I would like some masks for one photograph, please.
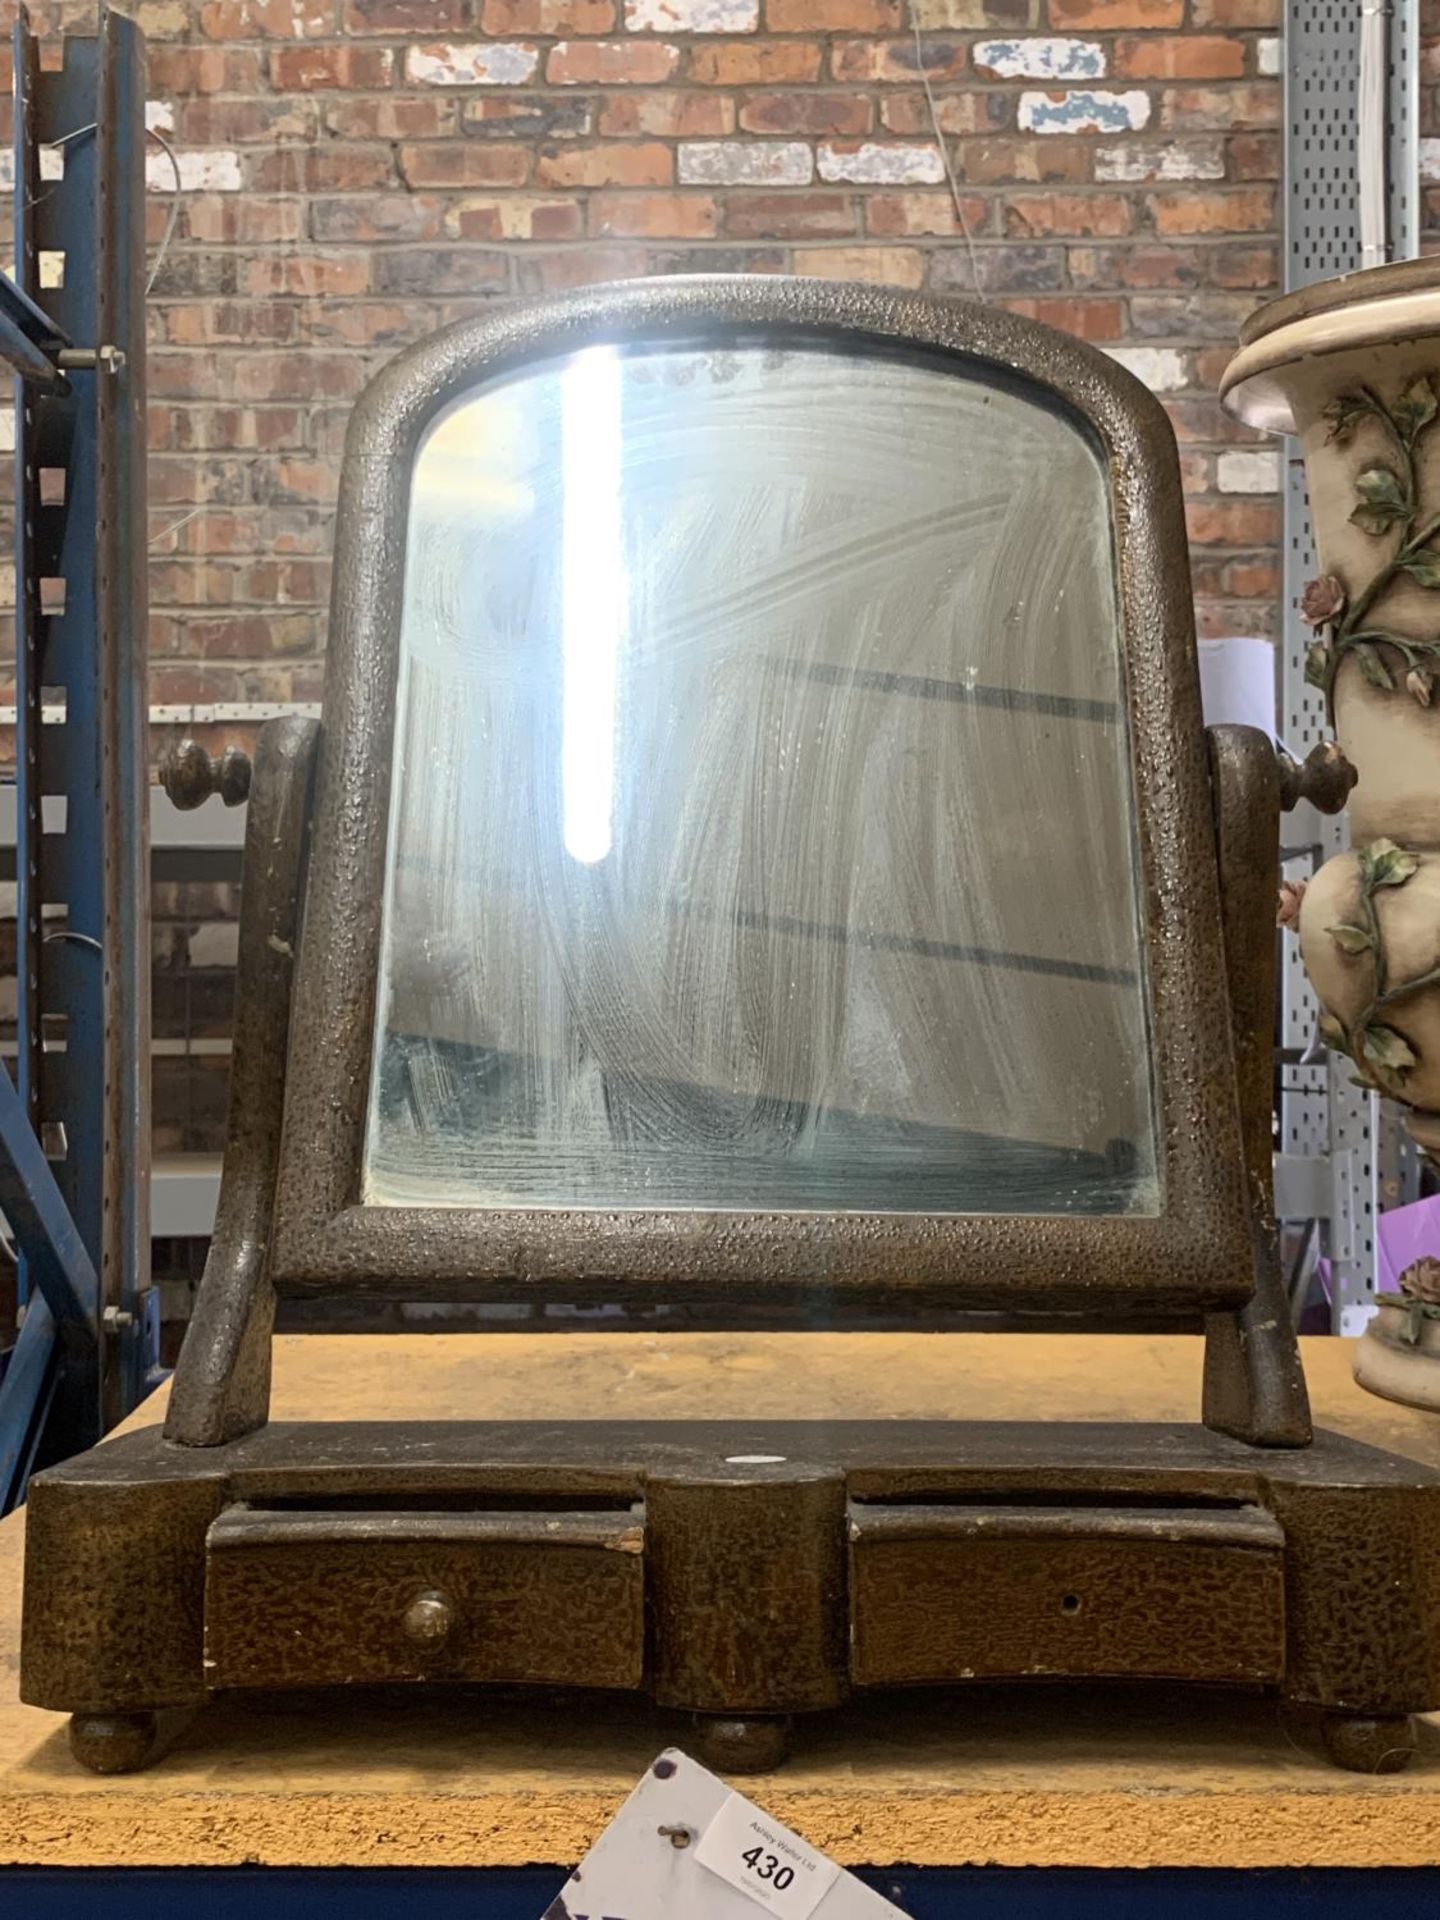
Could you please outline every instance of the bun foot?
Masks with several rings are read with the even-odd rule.
[[[1387,1774],[1403,1770],[1414,1757],[1418,1743],[1413,1721],[1409,1715],[1369,1716],[1329,1712],[1321,1717],[1320,1736],[1325,1753],[1332,1763],[1347,1770],[1370,1774]]]
[[[69,1723],[70,1748],[75,1759],[91,1770],[104,1775],[137,1771],[146,1766],[156,1751],[158,1730],[157,1715],[153,1712],[118,1712],[107,1714],[74,1714]]]
[[[782,1765],[788,1755],[791,1727],[790,1716],[738,1717],[698,1714],[695,1721],[699,1754],[705,1765],[720,1773],[753,1774],[771,1771]]]

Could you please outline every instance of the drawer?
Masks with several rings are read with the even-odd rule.
[[[877,1685],[1025,1676],[1134,1676],[1259,1685],[1280,1680],[1284,1669],[1285,1628],[1282,1530],[1269,1514],[1252,1507],[1215,1508],[876,1505],[850,1503],[851,1676],[858,1685]]]
[[[281,1510],[237,1506],[224,1510],[209,1529],[206,1546],[205,1659],[207,1684],[213,1687],[290,1687],[439,1679],[628,1688],[641,1684],[644,1664],[644,1508],[621,1511],[379,1511]]]

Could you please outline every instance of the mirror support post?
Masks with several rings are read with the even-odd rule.
[[[268,1260],[283,1108],[293,975],[312,778],[320,727],[313,718],[288,717],[267,722],[260,734],[250,786],[245,842],[228,1130],[216,1224],[194,1310],[178,1362],[164,1431],[167,1440],[184,1447],[217,1446],[265,1425],[268,1416],[274,1303]]]
[[[1308,1396],[1279,1260],[1273,1196],[1273,1032],[1276,976],[1274,920],[1279,876],[1279,816],[1287,802],[1286,767],[1263,731],[1237,725],[1207,729],[1221,896],[1222,923],[1254,1247],[1254,1295],[1241,1309],[1207,1316],[1202,1418],[1206,1426],[1258,1446],[1303,1448],[1313,1437]]]

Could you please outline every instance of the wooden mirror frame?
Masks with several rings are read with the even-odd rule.
[[[341,486],[326,685],[276,1194],[271,1276],[280,1294],[513,1301],[538,1288],[547,1301],[784,1307],[796,1326],[895,1309],[1081,1313],[1218,1310],[1242,1305],[1254,1288],[1254,1245],[1241,1142],[1209,778],[1201,714],[1181,487],[1173,434],[1158,400],[1101,352],[1031,321],[975,303],[814,281],[729,276],[634,283],[501,307],[407,350],[366,389],[351,416]],[[1042,391],[1100,442],[1109,474],[1143,903],[1161,1211],[1152,1217],[364,1207],[359,1192],[372,1053],[411,475],[422,433],[465,390],[592,344],[732,345],[751,340],[804,341],[989,369]]]

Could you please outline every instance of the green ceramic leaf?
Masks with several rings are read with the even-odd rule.
[[[1399,1091],[1411,1069],[1417,1064],[1417,1057],[1407,1041],[1393,1029],[1373,1024],[1366,1027],[1361,1036],[1360,1049],[1364,1064],[1372,1073],[1379,1084],[1387,1091]]]
[[[1347,442],[1356,424],[1372,410],[1368,401],[1362,396],[1354,394],[1340,395],[1323,410],[1323,417],[1329,425],[1329,439],[1340,444]]]
[[[1351,649],[1364,678],[1369,684],[1378,688],[1393,690],[1394,680],[1376,648],[1369,644],[1358,644]]]
[[[1323,645],[1317,644],[1306,649],[1304,668],[1304,677],[1307,683],[1318,688],[1323,688],[1327,685],[1329,669],[1329,649]]]
[[[1358,865],[1362,880],[1371,888],[1400,886],[1417,871],[1419,863],[1417,856],[1403,849],[1386,837],[1373,842],[1358,854]]]
[[[1355,487],[1361,499],[1371,504],[1403,507],[1405,503],[1405,492],[1399,476],[1390,468],[1379,465],[1362,470],[1356,478]]]
[[[1367,928],[1345,923],[1328,927],[1327,931],[1340,949],[1346,954],[1355,955],[1370,951],[1374,945],[1373,937]]]
[[[1437,411],[1437,399],[1428,376],[1421,374],[1411,380],[1392,407],[1391,415],[1402,436],[1408,443],[1435,418]]]
[[[1319,1019],[1319,1035],[1329,1049],[1339,1052],[1347,1052],[1349,1046],[1348,1035],[1342,1023],[1333,1015],[1323,1012]]]
[[[1361,502],[1350,515],[1350,521],[1372,535],[1383,534],[1389,527],[1408,518],[1410,509],[1401,481],[1394,471],[1386,467],[1376,466],[1362,471],[1356,478],[1355,487]]]
[[[1440,555],[1426,550],[1401,563],[1403,570],[1425,588],[1440,588]]]

